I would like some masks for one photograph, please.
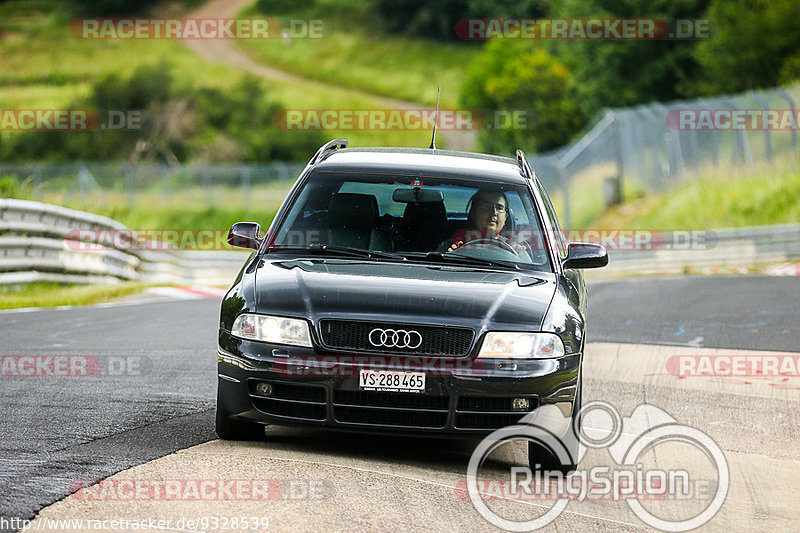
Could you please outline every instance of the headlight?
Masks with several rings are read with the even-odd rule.
[[[565,352],[564,346],[560,338],[555,333],[498,332],[491,332],[486,335],[478,357],[487,357],[524,359],[531,358],[535,359],[556,358],[564,356]]]
[[[251,314],[241,314],[236,318],[232,328],[232,334],[237,337],[272,343],[312,347],[308,325],[306,320]]]

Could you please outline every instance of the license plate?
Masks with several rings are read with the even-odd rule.
[[[425,390],[425,373],[420,373],[397,371],[387,371],[361,370],[360,375],[359,386],[361,390],[421,393]]]

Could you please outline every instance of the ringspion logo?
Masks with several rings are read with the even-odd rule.
[[[547,526],[562,514],[570,502],[589,500],[622,500],[643,523],[658,530],[676,532],[690,531],[709,522],[724,505],[730,485],[730,472],[725,454],[717,443],[699,429],[684,425],[660,408],[642,403],[626,418],[613,406],[605,402],[593,401],[583,406],[579,412],[568,418],[554,405],[545,405],[521,418],[518,423],[492,432],[478,444],[469,461],[465,482],[456,487],[458,498],[468,497],[481,517],[494,526],[507,531],[534,531]],[[548,470],[539,465],[509,467],[508,475],[492,481],[478,476],[479,471],[490,454],[502,446],[523,440],[552,454],[556,463],[564,466],[572,464],[578,467],[568,477],[558,468]],[[487,505],[487,501],[499,499],[538,502],[530,507],[528,519],[520,520],[520,515],[504,516],[505,509]],[[607,450],[611,462],[582,469],[579,462],[588,449]],[[680,452],[653,462],[653,449],[664,444],[666,449],[680,447]],[[685,510],[687,500],[696,505],[686,512],[670,512],[672,503]],[[703,457],[703,463],[693,462],[689,457]]]

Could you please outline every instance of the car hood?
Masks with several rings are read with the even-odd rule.
[[[259,313],[309,318],[315,325],[321,318],[344,318],[360,320],[423,324],[470,326],[479,333],[491,329],[539,329],[555,291],[555,275],[548,273],[503,271],[448,265],[355,260],[323,259],[261,261],[256,273],[256,309]]]

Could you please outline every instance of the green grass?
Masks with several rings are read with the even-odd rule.
[[[209,230],[221,232],[218,241],[224,242],[227,231],[235,221],[254,221],[260,223],[265,230],[271,222],[293,183],[278,181],[249,188],[246,195],[244,189],[239,187],[214,186],[207,190],[200,186],[185,187],[168,195],[162,190],[140,191],[132,197],[121,191],[106,190],[101,193],[90,192],[84,197],[75,192],[69,193],[66,186],[34,189],[29,179],[21,183],[13,176],[0,176],[0,197],[37,201],[101,215],[120,222],[130,229],[140,230]],[[189,241],[184,243],[191,248],[193,243]]]
[[[247,8],[239,15],[275,17],[283,23],[290,19],[323,20],[323,39],[298,39],[242,40],[236,42],[256,60],[302,76],[385,96],[432,106],[436,104],[436,86],[442,86],[441,107],[456,108],[466,68],[481,48],[474,43],[460,42],[446,42],[390,35],[381,32],[365,1],[341,2],[334,0],[317,0],[312,7],[299,9],[291,13],[257,13],[254,7]]]
[[[47,307],[88,305],[103,302],[135,293],[144,289],[147,285],[136,283],[130,283],[91,285],[66,285],[54,283],[33,283],[20,286],[8,286],[0,287],[0,309],[10,309],[32,307]]]
[[[72,16],[64,3],[53,0],[10,0],[0,4],[0,56],[2,63],[0,74],[0,109],[29,108],[59,108],[89,94],[93,82],[108,74],[130,75],[137,67],[166,60],[174,69],[176,79],[194,86],[228,88],[238,83],[242,75],[241,71],[222,64],[209,62],[196,55],[180,42],[172,40],[81,40],[71,36],[67,29]],[[332,108],[357,109],[383,108],[367,95],[358,95],[346,88],[324,88],[313,82],[292,83],[264,80],[264,84],[268,89],[267,97],[277,101],[289,109]],[[405,131],[365,131],[329,131],[330,138],[347,136],[353,145],[400,146],[419,146],[427,143],[427,132]],[[185,15],[185,7],[176,16]]]
[[[800,221],[800,169],[773,171],[766,170],[754,175],[736,177],[729,175],[711,176],[690,181],[664,194],[642,198],[614,208],[597,218],[590,226],[594,228],[703,229],[794,223]]]
[[[184,206],[180,208],[162,208],[148,209],[139,207],[134,209],[125,208],[108,210],[103,214],[121,222],[130,228],[143,230],[160,229],[191,230],[212,230],[226,232],[233,223],[240,221],[251,221],[258,222],[265,229],[269,226],[277,211],[277,205],[271,208],[255,209],[215,207],[201,207]]]
[[[569,196],[569,229],[578,229],[593,227],[592,223],[604,212],[603,199],[603,186],[605,178],[613,175],[615,171],[614,165],[601,165],[590,169],[571,178],[568,192]],[[560,187],[551,187],[547,190],[562,225],[567,229],[567,224],[564,189]]]

